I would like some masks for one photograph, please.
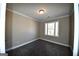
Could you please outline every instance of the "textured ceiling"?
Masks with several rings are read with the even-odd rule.
[[[15,11],[19,12],[25,15],[35,18],[40,21],[45,20],[49,17],[48,16],[53,18],[62,16],[69,15],[70,10],[71,6],[71,4],[67,3],[9,3],[8,5],[7,3],[7,8],[10,9],[14,10]],[[43,8],[46,10],[45,14],[41,15],[40,15],[36,12],[40,9]]]

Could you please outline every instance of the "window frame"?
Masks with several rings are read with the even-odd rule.
[[[44,35],[46,36],[57,37],[59,36],[59,21],[54,21],[52,22],[45,22],[44,24]],[[48,24],[50,23],[55,23],[54,28],[54,35],[48,35]],[[58,23],[58,30],[57,28],[58,33],[56,36],[56,22]],[[47,30],[45,30],[45,27],[47,23]],[[45,32],[45,31],[47,31],[47,35]]]

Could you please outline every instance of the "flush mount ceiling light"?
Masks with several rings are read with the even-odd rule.
[[[44,10],[39,10],[39,14],[44,14]]]
[[[38,9],[38,14],[44,14],[46,12],[45,9],[40,9],[39,11]]]

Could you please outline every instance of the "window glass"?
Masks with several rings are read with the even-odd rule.
[[[53,22],[49,23],[45,23],[45,35],[56,36],[58,36],[58,29],[59,31],[58,26],[59,26],[59,22]]]

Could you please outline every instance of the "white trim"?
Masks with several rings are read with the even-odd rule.
[[[72,3],[79,2],[78,0],[6,0],[6,3]]]
[[[50,18],[46,20],[47,19],[40,21],[42,20],[38,20],[32,17],[26,15],[17,11],[7,8],[7,10],[14,13],[22,16],[28,18],[30,18],[35,21],[42,22],[49,21],[57,19],[60,19],[65,17],[69,17],[69,15],[67,15],[56,17],[50,17]]]
[[[17,11],[7,8],[7,10],[11,12],[24,17],[29,18],[35,21],[36,21],[40,22],[38,20],[32,17],[26,15]]]
[[[73,52],[73,56],[77,56],[78,54],[78,46],[79,42],[78,44],[79,38],[79,19],[78,16],[79,16],[78,12],[79,14],[78,9],[78,3],[75,3],[74,6],[74,43]]]
[[[71,47],[69,45],[57,42],[46,39],[40,38],[36,38],[38,39],[34,39],[30,41],[24,43],[17,46],[12,47],[8,49],[5,50],[8,51],[18,48],[22,46],[30,43],[40,39],[46,41],[53,43],[64,46],[69,47]]]
[[[63,15],[65,16],[54,17],[50,17],[50,18],[46,20],[46,19],[40,22],[50,21],[60,19],[61,21],[61,18],[69,17],[71,15]]]
[[[30,43],[35,41],[39,39],[34,39],[32,40],[19,45],[12,47],[8,49],[5,50],[8,51],[9,51],[20,47]]]
[[[1,4],[0,2],[0,53],[4,53],[5,55],[5,18],[6,8],[6,4],[4,0],[3,0]],[[4,3],[3,4],[3,2],[4,2]]]
[[[58,42],[57,42],[50,40],[42,38],[39,38],[39,39],[47,41],[53,43],[64,46],[69,47],[71,47],[67,44],[65,44]]]
[[[69,17],[71,15],[63,15],[65,16],[60,16],[52,19],[58,19],[66,17]]]

